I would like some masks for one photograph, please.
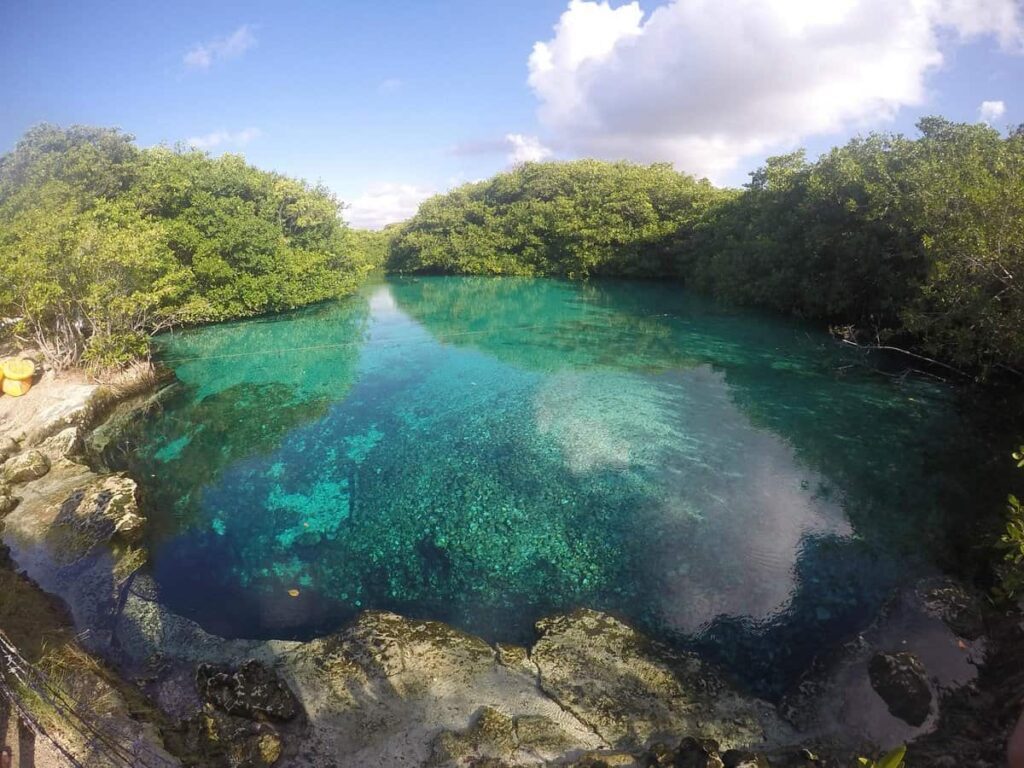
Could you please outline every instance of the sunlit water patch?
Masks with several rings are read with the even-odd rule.
[[[529,642],[534,620],[547,613],[583,605],[614,612],[666,641],[691,645],[713,656],[764,693],[779,691],[821,646],[863,626],[893,586],[933,568],[945,545],[951,514],[973,491],[943,468],[934,446],[948,444],[957,424],[948,393],[937,384],[882,376],[809,329],[755,314],[729,311],[686,295],[676,286],[635,283],[574,284],[548,280],[429,278],[378,282],[353,299],[271,319],[219,326],[166,336],[160,350],[179,378],[161,406],[131,428],[127,466],[142,482],[152,510],[152,569],[170,606],[223,636],[308,637],[334,629],[360,610],[377,607],[447,621],[495,640]]]

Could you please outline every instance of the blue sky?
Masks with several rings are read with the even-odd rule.
[[[518,160],[593,155],[642,161],[665,160],[719,182],[739,184],[764,157],[802,144],[814,153],[867,129],[911,130],[919,115],[939,113],[958,120],[975,121],[985,100],[988,117],[998,128],[1024,121],[1024,61],[1019,10],[1011,0],[832,0],[844,11],[826,19],[810,0],[679,0],[650,3],[478,0],[474,2],[164,3],[4,2],[0,9],[0,148],[6,152],[27,128],[41,121],[119,126],[143,144],[190,142],[214,152],[240,151],[255,165],[325,183],[354,206],[352,218],[372,226],[407,214],[424,194],[490,175]]]

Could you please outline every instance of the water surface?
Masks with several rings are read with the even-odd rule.
[[[420,278],[375,283],[351,299],[276,318],[211,327],[163,337],[161,353],[179,379],[158,408],[132,427],[129,467],[142,482],[154,515],[149,533],[154,573],[170,606],[223,636],[308,637],[329,631],[367,607],[447,621],[495,641],[530,642],[533,621],[544,614],[583,605],[613,612],[663,640],[699,648],[764,694],[779,692],[819,650],[867,623],[893,586],[933,570],[948,548],[952,517],[975,492],[949,465],[945,449],[959,429],[950,394],[940,383],[884,375],[810,328],[754,313],[723,309],[669,284],[472,278]]]

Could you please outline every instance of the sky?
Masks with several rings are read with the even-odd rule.
[[[765,157],[805,147],[811,157],[872,129],[912,134],[920,116],[938,114],[963,122],[986,122],[1002,131],[1024,122],[1024,0],[640,0],[630,3],[581,0],[479,0],[340,2],[61,2],[0,0],[0,152],[10,151],[27,128],[40,122],[116,126],[135,136],[140,146],[189,144],[214,154],[232,152],[263,168],[325,184],[346,203],[345,217],[352,225],[376,228],[410,216],[425,197],[528,161],[585,157],[673,163],[678,169],[722,184],[741,185]]]

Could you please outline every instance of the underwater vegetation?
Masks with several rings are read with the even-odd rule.
[[[937,382],[881,375],[878,366],[807,327],[680,294],[678,286],[623,282],[574,283],[543,279],[399,278],[368,285],[357,297],[274,318],[199,329],[160,338],[161,357],[176,370],[178,384],[125,436],[135,447],[124,459],[143,485],[151,508],[151,566],[169,606],[226,636],[309,637],[328,631],[367,607],[444,620],[494,640],[527,642],[537,617],[580,605],[619,614],[662,640],[699,647],[767,696],[782,689],[818,649],[865,624],[893,586],[947,564],[956,551],[955,512],[987,494],[980,472],[957,472],[975,446],[950,392]]]

